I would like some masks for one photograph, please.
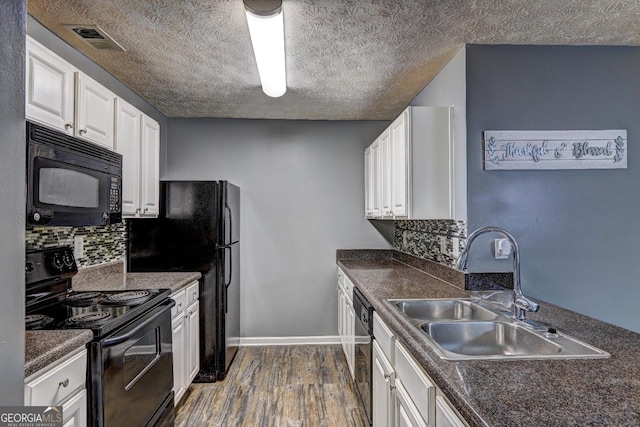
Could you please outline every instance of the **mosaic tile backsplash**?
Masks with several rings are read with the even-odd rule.
[[[36,227],[26,230],[25,234],[26,246],[27,251],[65,246],[74,247],[74,236],[84,236],[84,256],[75,260],[80,268],[104,263],[124,258],[126,250],[126,224],[122,223],[105,226],[71,227]]]
[[[395,220],[394,225],[394,249],[405,253],[453,267],[457,258],[454,254],[454,245],[457,245],[457,253],[461,252],[466,242],[467,228],[465,221],[447,220]]]

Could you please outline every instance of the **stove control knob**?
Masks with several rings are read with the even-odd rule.
[[[52,265],[55,270],[62,270],[64,263],[61,257],[57,254],[56,254],[54,255],[53,256],[51,262]]]
[[[33,262],[29,261],[27,261],[25,265],[25,273],[27,276],[32,274],[34,271],[34,267]]]
[[[66,253],[63,257],[63,262],[66,267],[71,268],[73,268],[72,267],[74,263],[74,258],[72,254],[70,253]]]

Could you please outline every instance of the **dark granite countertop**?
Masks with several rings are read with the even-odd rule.
[[[443,267],[434,263],[422,262],[400,253],[387,252],[338,251],[338,264],[373,306],[379,315],[396,334],[398,340],[406,347],[471,426],[640,426],[640,334],[537,300],[540,304],[539,313],[529,313],[528,317],[548,323],[562,332],[600,348],[611,354],[609,359],[575,360],[454,361],[441,360],[427,343],[404,318],[384,301],[389,298],[443,298],[468,296],[469,292],[406,264],[414,264],[442,277]],[[452,268],[447,278],[458,285],[460,278]]]
[[[41,369],[79,348],[83,347],[93,339],[93,331],[84,329],[79,330],[49,330],[25,331],[25,378],[35,373]]]
[[[197,272],[163,272],[141,273],[126,273],[124,270],[124,264],[121,260],[109,263],[93,266],[80,270],[76,276],[72,279],[72,289],[82,291],[119,290],[164,289],[169,289],[174,292],[192,283],[201,277],[201,273]]]

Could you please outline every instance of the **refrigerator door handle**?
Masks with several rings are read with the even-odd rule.
[[[229,255],[229,274],[228,281],[226,281],[226,277],[223,277],[223,281],[225,288],[229,286],[231,284],[233,271],[233,257]],[[222,251],[227,250],[231,251],[232,247],[231,245],[220,245],[217,249],[224,250]]]
[[[229,241],[224,242],[225,244],[226,245],[231,244],[234,242],[233,237],[233,227],[232,212],[230,207],[225,203],[225,207],[224,208],[226,214],[228,211],[228,223],[229,237]]]

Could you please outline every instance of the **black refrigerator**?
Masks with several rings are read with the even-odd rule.
[[[200,358],[201,368],[194,382],[212,382],[223,379],[238,349],[240,333],[240,279],[239,275],[240,223],[240,189],[226,181],[160,181],[160,211],[158,219],[127,219],[128,238],[127,269],[131,272],[201,272],[199,304],[200,312]]]

